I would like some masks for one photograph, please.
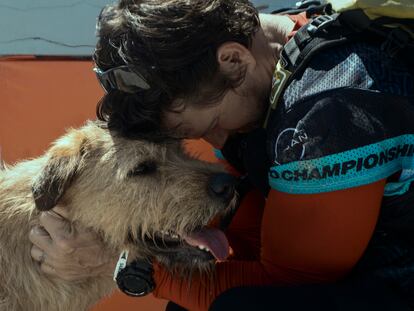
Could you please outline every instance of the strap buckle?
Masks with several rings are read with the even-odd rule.
[[[330,15],[321,15],[319,16],[318,16],[309,23],[307,27],[307,30],[310,35],[314,35],[318,32],[324,29],[328,26],[335,21],[335,18]]]

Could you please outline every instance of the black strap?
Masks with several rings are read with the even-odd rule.
[[[302,69],[308,62],[315,53],[329,47],[342,44],[345,42],[349,41],[351,36],[354,31],[346,27],[343,27],[338,17],[339,17],[338,13],[331,15],[326,15],[318,16],[307,24],[300,28],[294,36],[284,47],[281,54],[281,63],[284,68],[292,73],[290,79],[294,79],[294,74]]]

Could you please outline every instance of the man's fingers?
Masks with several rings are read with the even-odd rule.
[[[37,262],[41,264],[45,262],[46,258],[45,252],[41,249],[35,245],[33,245],[31,249],[31,257]]]
[[[51,211],[43,212],[40,215],[39,219],[40,223],[53,239],[69,236],[71,232],[71,226],[68,220],[64,218],[57,213],[52,210]]]
[[[29,235],[29,240],[36,246],[40,249],[45,251],[49,248],[52,243],[51,237],[50,236],[46,230],[40,226],[35,226],[30,230]]]
[[[50,276],[54,276],[57,277],[57,275],[56,271],[53,267],[48,265],[49,264],[43,263],[42,263],[40,267],[41,267],[41,271],[42,271]]]

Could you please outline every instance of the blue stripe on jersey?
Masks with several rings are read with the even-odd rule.
[[[394,173],[402,170],[402,172],[399,182],[387,184],[384,195],[388,195],[401,194],[408,190],[409,185],[414,178],[414,134],[406,134],[362,147],[339,153],[310,160],[298,161],[271,167],[269,173],[269,183],[272,188],[283,192],[299,194],[307,194],[329,192],[369,184],[388,177]]]

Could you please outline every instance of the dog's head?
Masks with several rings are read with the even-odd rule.
[[[69,209],[72,221],[78,225],[90,227],[101,235],[108,246],[118,251],[126,248],[137,257],[154,257],[168,267],[201,268],[207,266],[216,259],[224,259],[228,253],[228,243],[219,225],[228,221],[227,217],[233,213],[236,203],[236,194],[234,188],[234,179],[225,173],[221,166],[203,162],[193,158],[184,152],[180,142],[172,141],[157,143],[121,138],[91,122],[80,129],[71,131],[56,142],[46,154],[43,169],[34,180],[32,188],[36,208],[42,211],[51,209],[59,202]]]

